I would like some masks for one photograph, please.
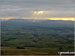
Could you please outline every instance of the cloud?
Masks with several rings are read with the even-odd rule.
[[[74,4],[75,0],[0,0],[0,17],[11,17],[9,16],[13,17],[11,16],[16,17],[20,16],[27,17],[32,17],[32,15],[33,17],[32,12],[37,11],[42,11],[40,10],[45,11],[49,11],[49,13],[44,17],[48,16],[46,17],[74,17],[74,12],[75,2]]]

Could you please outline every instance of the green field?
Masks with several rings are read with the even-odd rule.
[[[73,23],[75,22],[71,21],[59,21],[61,20],[57,21],[53,21],[49,20],[44,21],[44,20],[37,22],[30,21],[32,22],[29,21],[31,20],[23,20],[21,19],[17,20],[11,19],[13,20],[3,21],[2,20],[1,33],[1,44],[2,48],[1,52],[2,50],[2,55],[58,55],[59,50],[60,51],[64,51],[66,52],[68,51],[73,52],[74,50],[74,27]],[[21,48],[16,48],[19,47]],[[61,49],[63,50],[60,50]]]

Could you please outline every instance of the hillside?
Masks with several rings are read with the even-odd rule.
[[[1,23],[1,27],[2,31],[1,29],[2,37],[2,46],[15,47],[20,46],[24,47],[28,47],[32,48],[30,47],[39,48],[58,48],[62,47],[64,50],[65,51],[69,51],[67,50],[72,51],[73,51],[74,47],[74,21],[68,21],[54,20],[35,20],[37,21],[32,20],[20,19],[11,19],[9,20],[3,20]]]

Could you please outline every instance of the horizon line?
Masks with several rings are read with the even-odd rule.
[[[58,20],[71,21],[75,21],[75,17],[46,17],[42,19],[38,18],[33,18],[35,17],[31,18],[33,17],[0,17],[0,19],[4,20],[15,19],[22,18],[23,19],[27,19],[40,20]]]

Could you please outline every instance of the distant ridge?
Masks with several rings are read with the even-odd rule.
[[[18,18],[12,18],[7,20],[18,20],[16,19],[21,20],[30,20],[34,22],[47,20],[50,21],[48,20],[57,21],[72,21],[70,20],[58,20],[46,19],[30,19]],[[6,20],[7,21],[6,19],[0,19],[0,21]]]
[[[13,26],[14,27],[15,25],[15,27],[19,26],[20,27],[31,26],[35,26],[48,27],[73,27],[74,25],[74,21],[69,21],[57,20],[35,20],[35,21],[32,19],[22,19],[18,18],[20,19],[14,19],[6,20],[2,21],[2,25],[5,26],[3,25],[8,26],[10,26],[8,27]]]

